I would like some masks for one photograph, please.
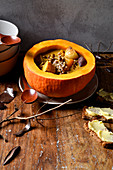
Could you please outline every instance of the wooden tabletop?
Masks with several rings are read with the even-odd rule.
[[[31,120],[31,130],[20,137],[16,137],[14,134],[25,127],[27,121],[23,121],[17,120],[3,123],[0,132],[1,135],[8,139],[7,143],[2,139],[0,139],[0,169],[5,170],[42,170],[54,170],[67,169],[65,170],[86,169],[90,170],[97,169],[105,169],[113,170],[113,150],[103,148],[100,143],[99,143],[84,130],[83,125],[86,121],[82,119],[81,114],[84,106],[95,106],[98,104],[97,100],[97,95],[95,94],[83,102],[70,105],[65,105],[62,107],[49,112],[42,116],[37,118],[44,119],[51,119],[49,120],[39,120],[39,123],[34,119]],[[22,60],[24,55],[22,53],[19,57],[19,61],[13,71],[6,75],[0,78],[0,93],[2,93],[7,87],[11,87],[17,92],[16,96],[11,103],[7,104],[7,109],[0,111],[0,120],[4,119],[10,114],[14,111],[15,104],[18,108],[22,104],[21,97],[21,92],[18,86],[18,81],[19,77],[22,72]],[[102,68],[97,68],[96,73],[98,77],[99,83],[98,89],[103,88],[108,91],[113,91],[113,74],[107,72]],[[43,104],[38,102],[38,100],[31,104],[23,104],[19,111],[11,117],[20,116],[28,116],[35,115],[37,111]],[[21,147],[20,153],[7,165],[3,166],[3,162],[6,156],[12,148],[17,146]],[[54,107],[54,105],[45,105],[40,112],[48,109]],[[113,132],[113,124],[108,124],[108,126]],[[64,118],[58,118],[62,116]]]

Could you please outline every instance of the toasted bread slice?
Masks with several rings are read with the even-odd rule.
[[[113,122],[113,109],[109,108],[105,108],[93,107],[88,107],[86,105],[83,109],[82,114],[82,118],[88,120],[92,120],[96,119],[101,120],[107,122]]]
[[[97,140],[97,141],[101,143],[101,145],[105,148],[110,148],[108,149],[113,148],[113,141],[105,141],[101,139],[98,135],[98,133],[97,133],[93,130],[89,128],[88,123],[96,120],[91,120],[93,121],[89,121],[85,123],[84,124],[84,128],[92,137],[93,135],[93,138]],[[107,130],[106,126],[105,128],[105,132],[106,131],[110,133],[112,133],[113,136],[113,133]],[[99,130],[102,131],[102,130],[103,129]],[[97,119],[97,121],[98,121],[98,120]]]

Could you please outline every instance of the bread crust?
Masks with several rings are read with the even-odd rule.
[[[84,106],[82,113],[82,118],[86,120],[97,120],[95,119],[100,120],[104,122],[113,123],[113,119],[107,119],[103,116],[98,115],[96,116],[92,116],[88,114],[86,110],[88,107],[86,106]]]
[[[113,149],[113,142],[107,142],[103,141],[99,138],[95,132],[90,129],[89,130],[88,123],[87,121],[85,124],[84,122],[84,128],[92,137],[93,135],[93,138],[99,142],[100,144],[101,142],[101,144],[104,148]]]

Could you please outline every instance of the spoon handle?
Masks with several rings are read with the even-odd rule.
[[[23,75],[22,76],[22,81],[24,86],[24,90],[30,89],[30,87],[29,87],[27,82]]]

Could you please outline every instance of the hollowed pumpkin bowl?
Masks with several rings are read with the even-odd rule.
[[[26,54],[24,58],[23,66],[24,68],[24,73],[27,81],[31,87],[41,93],[46,95],[50,97],[66,97],[74,94],[80,91],[90,82],[93,77],[95,73],[95,59],[92,53],[86,49],[81,46],[69,41],[61,39],[58,39],[54,40],[49,40],[41,42],[33,46]],[[50,50],[59,49],[67,50],[66,49],[70,46],[77,51],[76,52],[83,56],[86,59],[87,63],[86,65],[77,70],[70,73],[66,74],[59,75],[48,72],[45,72],[40,69],[36,64],[34,60],[36,59],[34,58],[40,55],[38,54],[44,53]]]

